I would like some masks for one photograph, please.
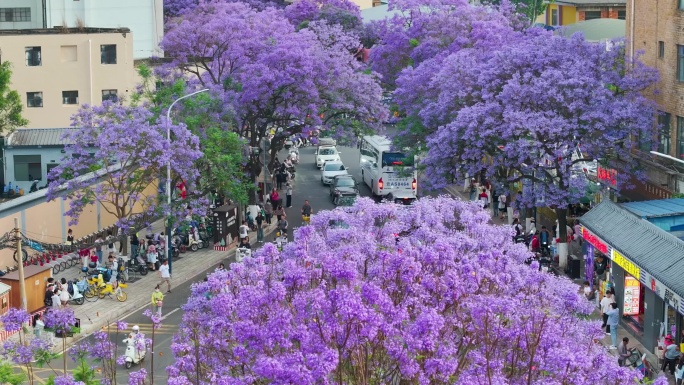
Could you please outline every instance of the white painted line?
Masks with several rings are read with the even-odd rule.
[[[166,315],[162,316],[160,320],[162,321],[175,312],[181,309],[179,308],[177,308],[167,313]]]

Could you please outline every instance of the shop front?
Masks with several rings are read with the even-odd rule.
[[[631,214],[613,202],[604,201],[580,219],[582,235],[585,241],[584,253],[587,264],[590,259],[597,260],[597,255],[610,258],[610,268],[602,275],[595,271],[589,276],[590,269],[586,269],[588,281],[597,283],[600,299],[609,287],[614,287],[617,302],[621,312],[621,325],[649,350],[655,350],[663,336],[671,334],[677,343],[684,343],[684,303],[681,298],[684,291],[684,282],[680,277],[684,276],[684,242],[650,223]]]

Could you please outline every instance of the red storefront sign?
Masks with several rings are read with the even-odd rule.
[[[590,243],[592,245],[598,250],[602,252],[603,254],[607,254],[608,252],[608,246],[604,243],[596,236],[588,231],[586,228],[582,227],[581,232],[583,239]]]
[[[617,171],[613,169],[609,169],[598,166],[597,171],[597,177],[599,181],[605,182],[613,186],[616,186],[617,182],[616,180],[617,176]]]

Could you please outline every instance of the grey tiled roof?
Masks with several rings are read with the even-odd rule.
[[[71,128],[49,128],[47,129],[18,129],[7,137],[6,146],[61,146],[66,144],[61,139],[62,135],[68,130],[74,130]]]
[[[636,216],[612,202],[604,201],[580,218],[580,223],[597,236],[608,243],[622,254],[680,296],[684,296],[684,246],[684,242],[673,235],[661,229],[649,222]]]

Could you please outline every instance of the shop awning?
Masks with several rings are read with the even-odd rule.
[[[613,202],[605,200],[580,218],[580,223],[643,270],[680,296],[684,298],[684,245],[684,241],[645,220],[641,219]]]

